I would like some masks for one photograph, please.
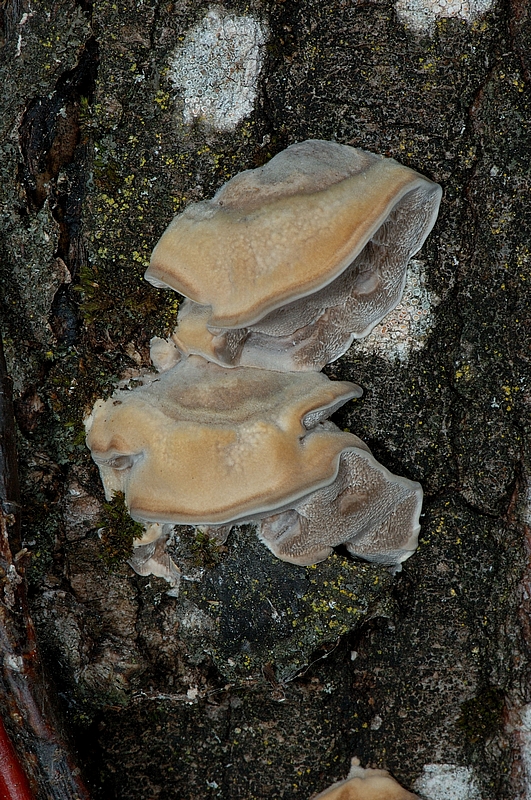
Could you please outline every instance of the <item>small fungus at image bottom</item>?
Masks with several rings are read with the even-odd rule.
[[[311,798],[311,800],[419,800],[418,796],[406,790],[385,770],[360,768],[358,759],[353,759],[351,768],[347,779],[335,783],[324,791]]]

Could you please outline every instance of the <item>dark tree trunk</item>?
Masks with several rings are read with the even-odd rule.
[[[29,612],[24,577],[24,562],[27,550],[21,548],[20,533],[20,498],[11,383],[7,372],[2,343],[0,339],[0,568],[1,590],[0,615],[0,650],[3,668],[0,680],[2,715],[9,730],[0,719],[0,789],[5,800],[28,800],[37,795],[55,800],[88,799],[88,794],[70,755],[57,731],[58,726],[50,703],[37,653],[35,631]],[[11,741],[17,741],[18,755]]]
[[[497,3],[471,17],[465,4],[439,7],[429,0],[422,3],[302,0],[235,2],[105,2],[4,2],[0,164],[2,337],[14,393],[21,486],[21,540],[13,521],[19,510],[12,468],[13,429],[3,427],[0,444],[3,535],[2,572],[24,573],[36,636],[60,712],[94,798],[306,798],[347,773],[350,758],[389,769],[403,784],[428,800],[451,796],[487,800],[528,800],[531,790],[530,594],[530,294],[530,28],[527,2]],[[149,339],[172,331],[178,296],[156,290],[142,279],[150,251],[174,213],[190,202],[206,198],[236,172],[261,165],[289,144],[309,138],[331,139],[395,158],[443,185],[444,197],[437,226],[412,265],[405,301],[371,340],[357,342],[327,373],[363,385],[365,397],[336,416],[337,423],[362,437],[385,467],[423,483],[425,499],[420,548],[398,574],[336,554],[313,569],[279,563],[257,540],[253,529],[239,529],[217,550],[182,528],[170,551],[186,577],[176,598],[160,578],[136,576],[108,540],[97,537],[105,517],[100,479],[84,444],[83,419],[96,399],[149,366]],[[1,621],[9,641],[33,651],[22,583],[13,583],[13,605],[4,598]],[[13,710],[21,700],[18,677],[3,669],[0,704],[10,737],[14,737]],[[32,720],[21,712],[26,730],[16,745],[31,781],[36,780],[23,754],[31,751]],[[44,685],[30,668],[30,692]]]

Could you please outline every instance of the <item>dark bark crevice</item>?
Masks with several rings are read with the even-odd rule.
[[[29,213],[39,211],[48,200],[54,219],[58,222],[60,234],[56,257],[61,259],[70,274],[70,281],[59,288],[52,304],[50,324],[58,341],[71,346],[79,335],[80,322],[77,299],[71,285],[78,280],[81,267],[86,263],[87,256],[81,228],[82,208],[86,193],[87,165],[90,158],[90,145],[83,128],[83,118],[93,100],[99,58],[97,41],[92,37],[86,43],[81,52],[77,66],[60,77],[53,92],[46,97],[35,97],[26,108],[19,131],[20,148],[23,158],[18,177],[25,189]]]

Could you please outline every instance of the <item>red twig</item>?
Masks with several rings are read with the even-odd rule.
[[[8,736],[4,724],[0,718],[0,797],[4,800],[33,800],[34,796],[31,791],[29,783],[23,770],[15,750]]]
[[[35,632],[28,607],[20,547],[20,504],[15,439],[15,429],[10,380],[7,372],[0,336],[0,660],[0,711],[4,721],[0,729],[0,799],[5,800],[27,800],[34,797],[44,800],[89,800],[89,795],[69,752],[58,732],[57,722],[45,687],[37,652]],[[13,745],[13,740],[17,743],[18,758]]]

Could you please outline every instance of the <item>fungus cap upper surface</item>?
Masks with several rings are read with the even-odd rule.
[[[227,370],[193,355],[148,384],[131,391],[120,391],[107,401],[98,401],[87,423],[87,443],[99,468],[107,494],[123,490],[132,516],[143,521],[158,522],[218,524],[261,515],[280,508],[333,481],[337,474],[340,454],[352,436],[340,431],[332,432],[319,423],[346,401],[361,394],[360,388],[348,382],[332,382],[324,374],[312,373],[291,374],[242,368]]]
[[[154,249],[145,278],[156,286],[169,286],[197,303],[211,308],[210,324],[226,328],[238,328],[254,324],[276,309],[322,289],[345,271],[385,223],[394,207],[407,197],[419,191],[423,194],[426,211],[420,236],[417,230],[414,248],[419,249],[434,224],[441,195],[440,186],[392,160],[336,143],[310,140],[287,148],[262,167],[239,174],[219,190],[213,199],[192,205],[174,219]]]

